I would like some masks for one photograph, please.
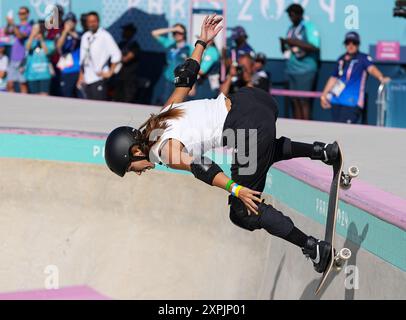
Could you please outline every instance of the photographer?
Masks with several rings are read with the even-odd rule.
[[[269,91],[271,88],[271,75],[265,69],[265,67],[267,63],[267,56],[263,53],[258,53],[255,58],[254,69],[255,75],[254,73],[253,79],[254,87],[260,87],[265,89]]]
[[[230,68],[229,73],[225,81],[221,86],[221,91],[226,95],[231,94],[236,92],[240,89],[244,87],[253,87],[261,89],[267,92],[269,91],[269,87],[270,85],[268,77],[263,77],[258,74],[255,69],[255,60],[250,54],[246,54],[239,57],[237,65],[233,64]]]

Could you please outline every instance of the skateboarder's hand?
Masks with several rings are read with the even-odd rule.
[[[203,22],[201,30],[200,40],[202,40],[207,43],[211,43],[220,32],[223,29],[223,25],[220,23],[223,21],[223,17],[214,14],[212,15],[206,16],[205,20]]]
[[[260,203],[261,201],[260,197],[261,193],[262,192],[255,191],[247,188],[243,188],[239,193],[239,198],[244,204],[247,207],[249,215],[254,214],[258,215],[258,207],[255,202]]]

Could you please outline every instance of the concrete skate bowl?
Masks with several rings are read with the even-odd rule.
[[[329,279],[328,285],[319,298],[313,294],[319,277],[297,248],[262,231],[251,233],[235,227],[229,220],[226,194],[197,181],[192,176],[171,172],[161,167],[140,177],[134,175],[123,179],[117,178],[104,167],[103,150],[105,135],[43,130],[3,129],[0,133],[0,169],[1,175],[0,232],[1,236],[0,277],[0,299],[36,298],[191,299],[398,299],[406,297],[405,220],[401,215],[402,199],[390,198],[393,206],[376,208],[377,204],[366,199],[364,186],[355,184],[352,193],[343,193],[340,205],[339,242],[353,250],[352,267]],[[297,163],[289,162],[278,166],[270,172],[266,191],[273,196],[266,199],[288,215],[307,232],[322,237],[327,195],[324,189],[328,181],[321,170],[316,182],[304,182],[314,170],[307,161],[299,172]],[[61,290],[45,290],[51,284],[59,286]],[[396,214],[384,215],[389,211]]]

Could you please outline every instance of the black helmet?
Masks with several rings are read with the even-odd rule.
[[[132,155],[131,148],[137,145],[142,148],[144,144],[141,137],[141,133],[139,130],[129,127],[119,127],[110,133],[107,139],[105,147],[105,160],[107,165],[113,172],[121,177],[124,177],[130,164],[134,161],[148,160],[148,157],[137,157]]]

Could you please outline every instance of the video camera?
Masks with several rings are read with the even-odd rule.
[[[399,17],[406,18],[406,0],[397,0],[395,5],[394,12],[394,17]]]

